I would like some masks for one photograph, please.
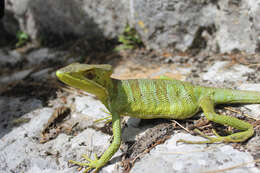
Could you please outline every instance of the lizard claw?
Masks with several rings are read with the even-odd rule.
[[[88,172],[92,169],[96,169],[93,171],[96,173],[103,165],[98,158],[96,154],[94,154],[95,159],[94,160],[90,159],[87,155],[83,154],[82,157],[87,161],[89,162],[80,162],[72,160],[67,161],[72,164],[77,165],[81,167],[87,166],[87,167],[83,172],[83,173],[87,173]]]

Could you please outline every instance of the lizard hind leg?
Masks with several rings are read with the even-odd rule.
[[[202,136],[208,139],[207,141],[192,141],[180,140],[177,142],[194,143],[209,143],[224,142],[228,143],[229,142],[241,142],[245,141],[251,137],[254,133],[254,130],[252,125],[248,123],[238,119],[237,118],[224,115],[220,115],[214,112],[214,103],[212,99],[209,98],[211,97],[206,96],[200,100],[200,105],[207,119],[216,123],[218,123],[223,125],[227,125],[235,128],[242,131],[226,136],[222,136],[218,135],[215,131],[213,131],[216,136],[217,137],[210,137],[205,135],[201,132],[198,130],[195,131],[198,133]]]

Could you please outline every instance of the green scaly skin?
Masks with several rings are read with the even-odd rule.
[[[186,119],[191,117],[201,110],[203,111],[207,119],[216,123],[233,127],[242,131],[226,136],[220,136],[216,133],[216,137],[209,137],[199,132],[203,136],[209,140],[196,142],[183,140],[178,140],[187,143],[204,143],[227,142],[242,142],[248,139],[255,133],[252,125],[236,118],[215,113],[214,108],[215,104],[232,103],[260,103],[260,92],[252,91],[243,91],[208,87],[196,86],[189,83],[171,79],[145,79],[119,80],[111,78],[112,70],[111,65],[91,65],[75,63],[56,71],[56,75],[61,81],[71,86],[85,91],[95,95],[106,107],[111,112],[112,118],[112,123],[114,139],[112,143],[109,147],[99,159],[95,156],[94,161],[83,155],[88,162],[84,163],[73,161],[68,161],[81,166],[87,166],[84,172],[87,172],[92,169],[98,170],[107,163],[118,149],[121,142],[121,135],[120,116],[130,116],[145,119],[161,118],[182,119]]]

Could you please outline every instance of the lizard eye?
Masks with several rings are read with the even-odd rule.
[[[92,72],[88,72],[83,75],[88,79],[92,80],[95,76]]]

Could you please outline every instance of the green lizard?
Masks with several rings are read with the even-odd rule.
[[[142,79],[120,80],[114,79],[109,76],[112,74],[112,67],[109,65],[91,65],[74,63],[60,69],[56,73],[57,77],[63,82],[71,86],[85,91],[95,95],[106,107],[110,112],[112,116],[113,142],[100,158],[95,155],[94,161],[85,155],[82,156],[89,162],[83,163],[71,160],[68,162],[81,166],[88,166],[83,172],[87,172],[94,168],[97,171],[106,164],[118,149],[121,142],[121,135],[120,116],[130,116],[145,119],[161,118],[182,119],[186,119],[191,117],[199,111],[203,111],[208,120],[221,124],[233,127],[242,131],[226,136],[220,136],[216,133],[216,137],[209,137],[200,133],[209,140],[196,142],[181,140],[179,141],[190,143],[204,143],[227,142],[242,142],[248,139],[255,133],[252,125],[236,118],[215,113],[214,108],[215,104],[232,103],[260,103],[260,92],[254,91],[243,91],[199,86],[195,86],[187,82],[171,79]]]

